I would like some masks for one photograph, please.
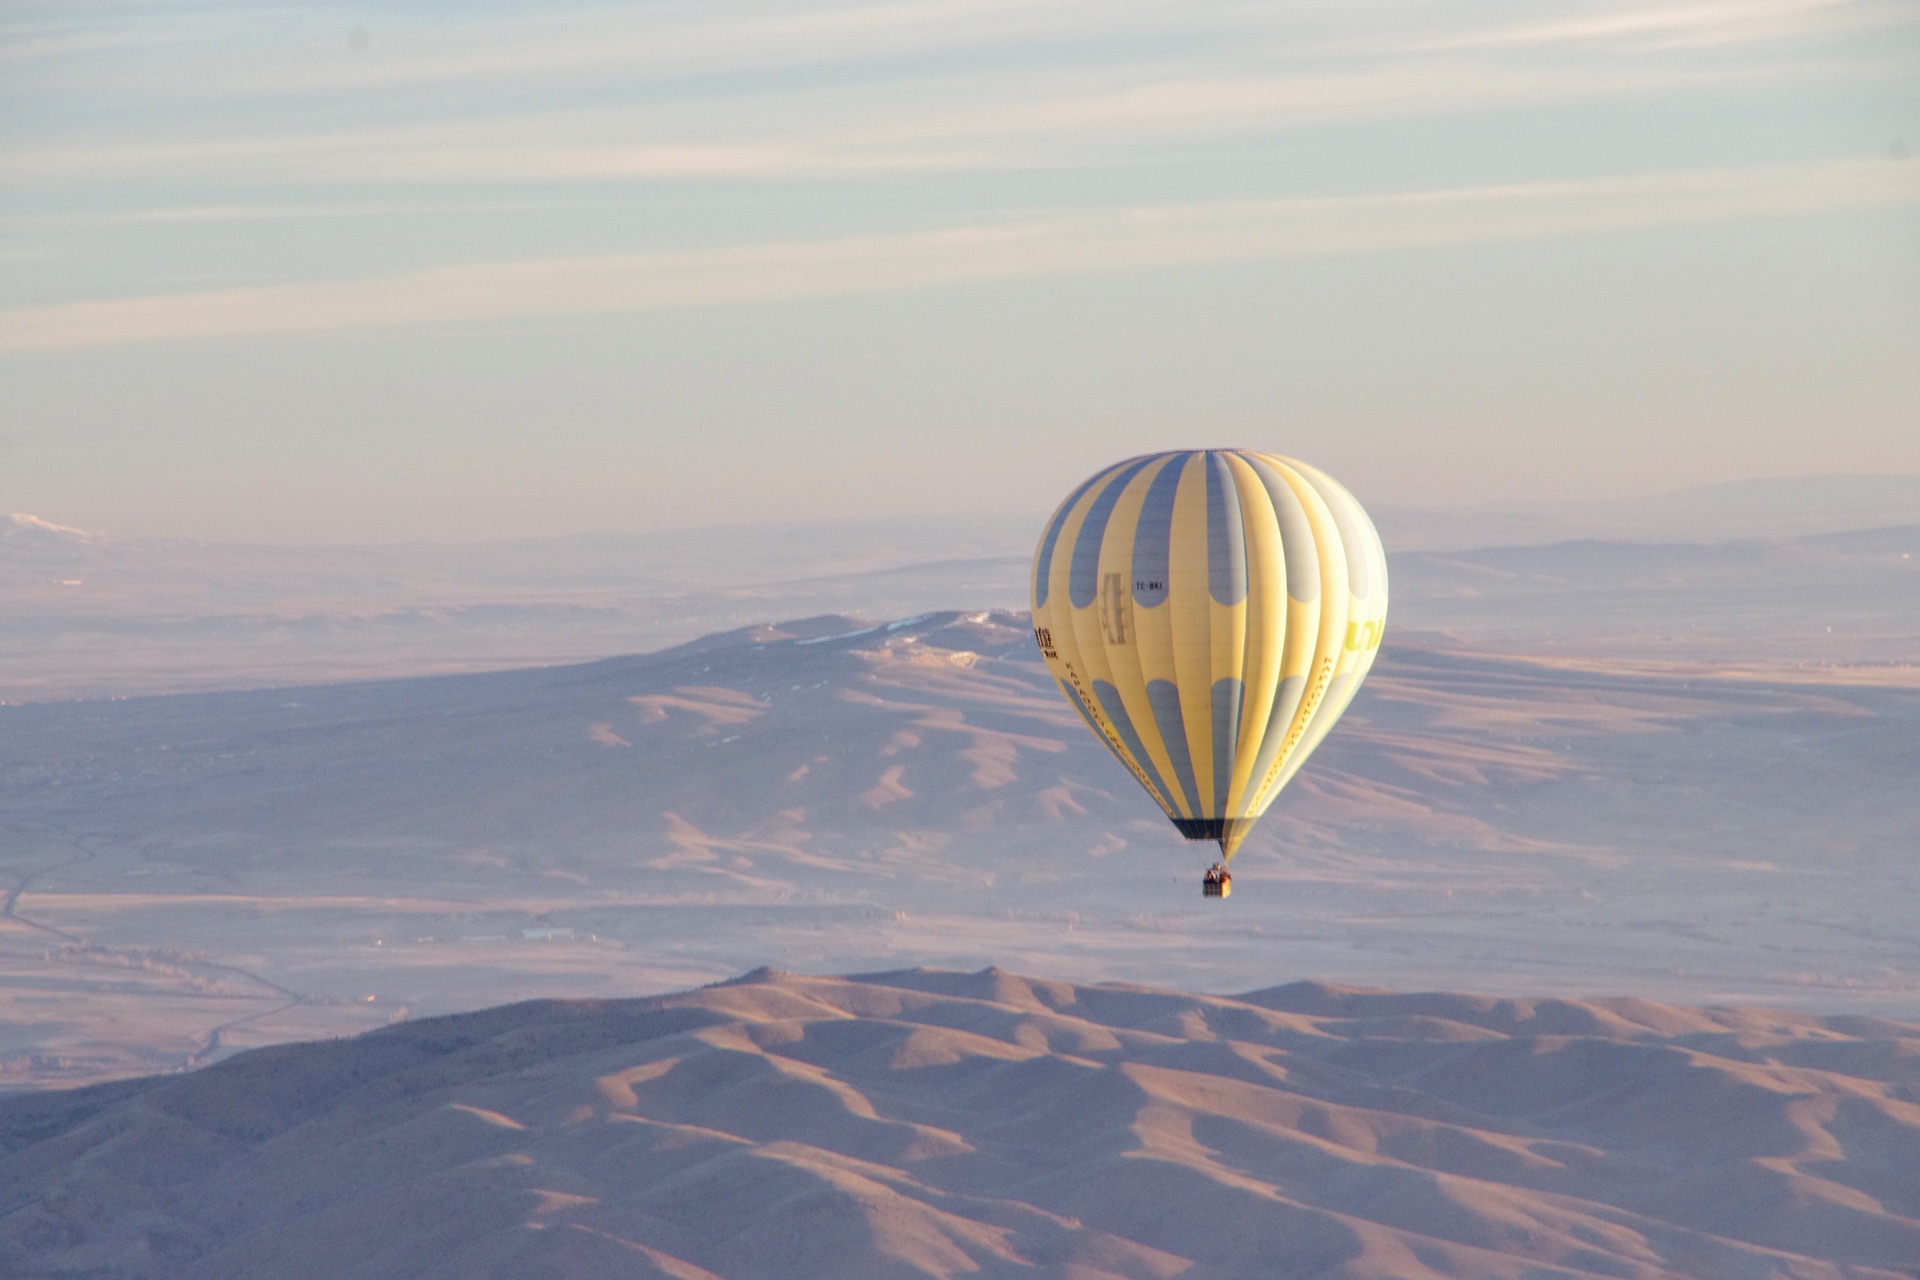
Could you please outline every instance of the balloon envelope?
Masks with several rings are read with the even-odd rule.
[[[1374,526],[1350,493],[1322,472],[1284,457],[1241,449],[1156,453],[1119,462],[1085,481],[1052,515],[1035,554],[1032,584],[1034,632],[1049,669],[1077,711],[1190,840],[1217,840],[1228,858],[1348,705],[1380,644],[1387,602],[1386,559]]]

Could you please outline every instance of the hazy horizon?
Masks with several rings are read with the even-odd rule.
[[[1516,545],[1589,537],[1631,541],[1717,542],[1855,530],[1920,521],[1920,469],[1912,472],[1829,472],[1770,475],[1574,500],[1513,499],[1385,505],[1369,512],[1398,550],[1492,547],[1509,538]],[[608,526],[514,536],[469,529],[467,537],[373,540],[339,537],[319,541],[185,538],[127,529],[79,527],[35,510],[5,513],[19,529],[119,542],[177,542],[297,550],[480,547],[512,543],[551,543],[700,534],[757,534],[781,531],[906,531],[923,537],[931,530],[962,534],[972,531],[996,543],[1024,524],[1039,532],[1051,507],[1021,510],[963,510],[711,521],[642,528]],[[1706,500],[1708,509],[1654,508],[1650,503]]]

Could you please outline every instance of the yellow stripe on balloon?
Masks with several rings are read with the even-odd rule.
[[[1152,463],[1132,478],[1118,503],[1102,546],[1100,562],[1101,595],[1092,610],[1101,619],[1111,679],[1126,706],[1131,721],[1174,805],[1169,816],[1194,816],[1184,801],[1174,772],[1172,756],[1155,723],[1147,682],[1156,677],[1153,653],[1159,628],[1164,622],[1164,608],[1157,619],[1150,616],[1154,611],[1138,609],[1133,600],[1131,561],[1143,502],[1153,481],[1166,466],[1178,465],[1178,458]]]
[[[1246,533],[1248,593],[1240,617],[1244,646],[1240,667],[1243,684],[1240,723],[1226,817],[1257,817],[1249,808],[1251,781],[1263,729],[1269,719],[1279,684],[1288,610],[1285,560],[1271,501],[1257,474],[1245,459],[1230,453],[1225,456],[1235,485]]]
[[[1320,579],[1320,610],[1300,704],[1275,756],[1259,786],[1259,802],[1264,810],[1296,768],[1295,756],[1304,761],[1305,753],[1299,750],[1333,681],[1351,603],[1346,558],[1335,520],[1324,499],[1299,471],[1290,466],[1284,472],[1304,506],[1313,532],[1313,543]]]
[[[1108,678],[1104,654],[1097,645],[1092,650],[1081,642],[1069,594],[1073,552],[1091,509],[1110,481],[1126,466],[1119,463],[1097,475],[1075,502],[1057,536],[1048,575],[1048,593],[1045,605],[1036,605],[1036,618],[1044,612],[1046,639],[1051,642],[1053,656],[1047,657],[1049,669],[1063,687],[1072,691],[1074,701],[1112,751],[1159,801],[1158,787],[1103,707],[1092,682]]]

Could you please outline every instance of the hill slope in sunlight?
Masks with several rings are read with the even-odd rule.
[[[1773,1277],[1892,1280],[1920,1269],[1920,1026],[1863,1018],[1822,1018],[1749,1008],[1692,1009],[1638,1000],[1544,1000],[1392,993],[1303,982],[1228,998],[1028,978],[995,970],[809,978],[769,971],[683,994],[633,1001],[539,1002],[408,1024],[350,1040],[264,1048],[194,1073],[0,1101],[0,1269],[13,1276],[406,1280],[652,1277],[788,1280],[959,1276],[1150,1280],[1237,1277]]]

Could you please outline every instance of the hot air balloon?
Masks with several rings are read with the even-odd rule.
[[[1344,711],[1375,658],[1388,604],[1386,562],[1378,534],[1359,503],[1331,477],[1296,460],[1248,450],[1193,450],[1150,454],[1116,463],[1083,482],[1050,518],[1036,552],[1032,580],[1033,631],[1049,670],[1077,712],[1190,841],[1217,841],[1221,854],[1202,882],[1207,897],[1225,897],[1232,885],[1226,866],[1250,830]]]

